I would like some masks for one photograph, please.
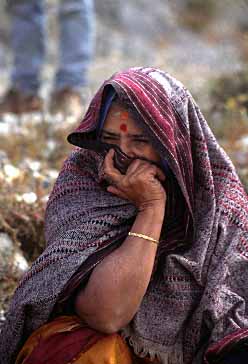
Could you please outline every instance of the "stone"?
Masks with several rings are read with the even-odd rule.
[[[11,279],[20,279],[25,272],[29,267],[28,263],[21,250],[12,240],[7,233],[2,232],[0,235],[0,280],[5,279],[7,276]]]

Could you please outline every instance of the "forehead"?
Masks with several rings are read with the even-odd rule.
[[[104,127],[105,131],[106,129],[119,132],[121,130],[122,130],[121,126],[126,125],[128,131],[132,132],[136,132],[142,133],[142,129],[138,126],[136,121],[129,111],[125,108],[118,104],[113,103],[110,108],[104,123]]]

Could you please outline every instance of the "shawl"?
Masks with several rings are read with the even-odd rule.
[[[102,185],[102,169],[103,155],[93,148],[102,102],[109,87],[113,87],[123,101],[131,106],[162,158],[166,159],[172,173],[167,192],[170,208],[166,209],[169,222],[165,222],[157,255],[153,275],[141,304],[133,320],[120,333],[133,346],[135,353],[141,356],[158,356],[164,364],[200,364],[207,361],[207,353],[226,337],[248,328],[248,309],[246,303],[248,299],[248,198],[229,158],[217,142],[190,92],[178,81],[167,73],[153,68],[132,68],[115,74],[103,84],[94,97],[84,118],[77,129],[69,135],[68,141],[84,148],[76,148],[66,161],[52,191],[46,210],[46,233],[47,247],[23,277],[13,297],[1,335],[0,354],[2,364],[12,364],[25,339],[36,329],[48,321],[55,306],[71,279],[80,272],[82,281],[86,282],[92,269],[108,254],[123,242],[137,214],[136,208],[127,201],[107,192]],[[87,140],[92,142],[87,146]]]

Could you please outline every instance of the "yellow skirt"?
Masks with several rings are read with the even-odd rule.
[[[44,325],[35,331],[28,339],[24,345],[17,358],[15,364],[123,364],[156,363],[159,361],[152,361],[148,358],[142,359],[137,357],[118,333],[109,335],[100,333],[88,327],[76,316],[61,316]]]

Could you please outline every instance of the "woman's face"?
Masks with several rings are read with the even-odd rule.
[[[136,123],[134,119],[128,111],[117,104],[113,104],[110,109],[107,115],[102,132],[101,136],[101,140],[106,143],[118,145],[122,151],[127,155],[132,158],[139,157],[143,157],[154,162],[160,162],[160,157],[151,144],[148,138]]]

